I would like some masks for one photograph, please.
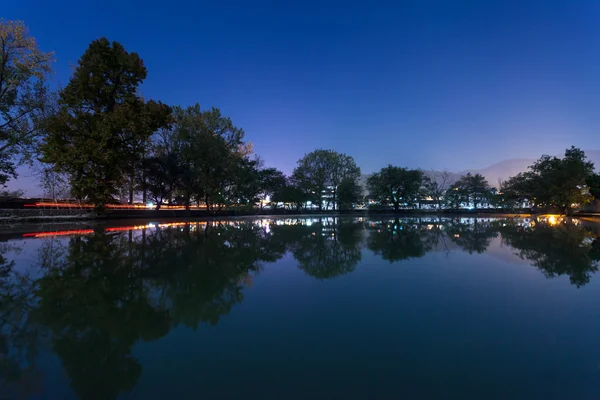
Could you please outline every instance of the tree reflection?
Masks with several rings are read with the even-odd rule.
[[[0,247],[0,392],[8,398],[26,398],[40,389],[40,380],[41,376],[35,365],[35,359],[38,353],[38,345],[43,337],[43,330],[31,323],[28,312],[35,304],[32,281],[28,276],[15,270],[15,262],[7,257],[7,253],[20,251],[18,247],[4,243]]]
[[[477,253],[484,253],[490,245],[491,239],[497,237],[498,230],[495,224],[489,221],[476,218],[465,220],[453,219],[446,222],[445,229],[450,239],[461,248],[470,254]]]
[[[264,229],[254,224],[237,222],[233,224],[210,223],[203,226],[198,224],[144,231],[134,237],[129,233],[110,233],[98,231],[91,235],[71,238],[60,259],[43,254],[41,260],[52,260],[52,265],[43,265],[48,271],[38,282],[39,307],[32,312],[36,319],[51,330],[53,350],[61,359],[74,389],[81,398],[116,398],[119,393],[132,389],[141,373],[141,366],[131,354],[132,347],[138,340],[151,341],[166,335],[171,328],[180,324],[196,329],[200,321],[213,325],[243,299],[242,289],[251,283],[251,274],[259,270],[261,261],[274,261],[283,255],[285,247],[272,245]]]
[[[251,283],[252,275],[260,269],[260,263],[279,259],[285,252],[285,246],[271,241],[264,229],[254,224],[248,223],[229,225],[215,223],[206,225],[205,229],[198,228],[190,231],[167,230],[148,237],[146,249],[150,252],[149,258],[153,260],[149,274],[153,279],[154,285],[160,289],[160,298],[163,303],[168,298],[171,304],[170,311],[175,323],[180,323],[196,329],[200,321],[215,325],[221,316],[227,314],[233,306],[243,300],[242,288]]]
[[[592,274],[598,270],[598,262],[600,258],[600,243],[597,237],[586,229],[569,220],[566,220],[560,224],[554,225],[545,221],[539,221],[532,226],[521,226],[513,224],[509,224],[501,228],[502,237],[505,243],[518,250],[517,254],[522,258],[531,262],[533,266],[538,268],[549,278],[564,275],[569,276],[570,282],[579,288],[589,282]]]
[[[367,247],[373,252],[391,263],[412,258],[419,258],[424,256],[428,250],[423,239],[425,235],[421,230],[422,226],[418,221],[404,222],[402,224],[398,218],[392,221],[378,221],[374,222],[369,225],[370,233],[367,242]]]
[[[362,224],[353,220],[340,220],[336,218],[321,218],[297,223],[286,227],[277,225],[273,228],[274,240],[283,240],[287,242],[287,247],[291,252],[298,263],[298,267],[310,276],[319,279],[327,279],[336,277],[353,271],[361,259],[361,247],[362,237],[361,230]]]
[[[136,264],[135,245],[129,241],[127,235],[120,233],[111,234],[100,231],[88,236],[71,238],[61,259],[54,258],[54,264],[38,282],[39,307],[33,311],[34,319],[48,327],[52,334],[53,351],[59,356],[70,379],[73,389],[83,399],[114,399],[122,391],[128,391],[133,388],[141,372],[141,367],[131,354],[131,348],[139,339],[152,340],[165,335],[168,331],[171,320],[167,310],[153,303],[148,286],[144,284],[141,268]]]

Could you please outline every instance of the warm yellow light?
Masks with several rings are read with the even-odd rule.
[[[549,215],[547,218],[547,222],[551,225],[553,226],[558,224],[562,222],[563,219],[559,216],[555,215]]]

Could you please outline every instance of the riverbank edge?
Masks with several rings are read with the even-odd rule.
[[[258,210],[251,212],[244,212],[236,210],[210,212],[205,210],[113,210],[100,214],[88,210],[42,209],[0,209],[0,226],[28,223],[48,223],[98,221],[106,222],[121,220],[188,220],[193,219],[197,220],[221,218],[263,217],[349,216],[362,217],[390,216],[409,217],[521,217],[549,214],[545,212],[533,212],[529,209],[515,210],[494,209],[470,210],[360,210],[325,211],[311,210],[306,211],[272,210]],[[600,213],[586,212],[577,212],[568,216],[596,218],[600,217]]]
[[[152,222],[197,222],[232,219],[275,218],[338,217],[389,218],[519,218],[544,215],[544,213],[532,213],[528,210],[511,211],[503,210],[472,210],[448,211],[428,210],[402,210],[398,212],[391,210],[358,210],[331,212],[333,211],[289,212],[266,212],[268,211],[249,213],[231,212],[211,213],[201,210],[183,211],[163,210],[115,210],[103,215],[94,214],[86,210],[5,210],[0,209],[0,241],[18,238],[24,234],[40,232],[92,230],[117,227],[138,226],[145,225]],[[588,213],[582,213],[571,216],[593,219],[600,217],[600,214]],[[7,216],[3,211],[10,211],[11,216]]]
[[[500,215],[504,216],[517,215],[521,216],[531,214],[530,210],[511,211],[498,209],[471,210],[350,210],[334,211],[330,210],[324,211],[313,210],[301,211],[277,210],[258,210],[251,212],[244,212],[239,210],[219,211],[212,212],[204,210],[111,210],[102,214],[97,213],[86,210],[72,209],[68,210],[62,209],[0,209],[0,224],[8,224],[34,222],[38,223],[49,222],[90,221],[107,221],[125,219],[152,220],[169,219],[214,218],[230,217],[303,216],[321,215],[326,216],[353,216],[360,217],[384,215],[413,216],[488,216]]]

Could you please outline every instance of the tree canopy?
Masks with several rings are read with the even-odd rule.
[[[589,179],[593,177],[594,171],[593,163],[588,161],[583,151],[575,147],[565,150],[565,156],[561,158],[544,155],[531,166],[528,171],[519,174],[505,182],[502,189],[506,197],[520,201],[527,200],[537,207],[558,208],[562,211],[571,209],[574,205],[583,205],[589,202],[592,196],[586,189],[586,185]]]
[[[369,177],[367,183],[370,195],[384,205],[393,206],[394,210],[399,210],[400,206],[411,206],[415,204],[419,195],[423,183],[424,175],[421,170],[413,170],[389,165]]]
[[[80,199],[85,199],[100,208],[114,200],[118,190],[142,159],[139,143],[148,139],[156,130],[170,123],[170,108],[160,102],[144,101],[138,94],[139,86],[146,77],[147,71],[140,57],[135,53],[128,53],[121,44],[102,38],[92,42],[79,61],[67,86],[61,91],[57,114],[51,117],[47,127],[48,133],[42,146],[43,161],[54,165],[55,170],[69,175],[73,195]]]
[[[22,21],[7,21],[0,19],[0,185],[4,185],[9,179],[16,176],[15,167],[15,160],[20,157],[27,156],[34,150],[33,146],[41,133],[44,119],[47,111],[49,96],[46,82],[49,76],[54,56],[52,52],[42,52]]]
[[[292,176],[296,185],[304,191],[312,201],[316,202],[320,211],[323,207],[324,193],[331,191],[331,203],[334,210],[337,208],[339,186],[344,180],[356,182],[360,175],[360,169],[351,156],[331,150],[317,149],[300,159],[297,166],[294,170]]]

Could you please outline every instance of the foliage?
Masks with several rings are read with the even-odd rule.
[[[465,175],[461,176],[459,180],[454,184],[452,189],[458,189],[458,193],[465,203],[469,204],[473,204],[473,208],[477,209],[479,205],[487,200],[490,195],[490,187],[486,179],[480,174],[474,174],[468,173]]]
[[[503,191],[508,198],[518,201],[528,200],[538,207],[556,207],[562,210],[568,210],[574,205],[583,205],[588,203],[592,196],[585,189],[586,183],[591,179],[593,184],[593,163],[587,161],[584,152],[577,148],[573,147],[566,150],[563,159],[555,157],[544,155],[531,166],[528,171],[519,174],[511,178],[504,184]]]
[[[462,204],[468,203],[468,196],[465,192],[463,188],[455,184],[450,187],[445,193],[444,198],[446,204],[450,209],[457,210],[461,207]]]
[[[15,168],[15,157],[27,157],[34,149],[34,145],[40,134],[41,121],[45,115],[45,110],[48,100],[48,91],[45,83],[51,71],[51,65],[53,61],[53,53],[44,53],[38,47],[34,38],[29,35],[27,27],[20,21],[7,21],[0,19],[0,185],[4,185],[11,177],[16,177]]]
[[[334,210],[337,206],[337,198],[338,188],[342,181],[347,180],[352,180],[356,181],[360,175],[360,169],[351,156],[331,150],[317,149],[300,159],[297,166],[294,170],[292,176],[297,185],[305,192],[311,195],[321,211],[323,204],[323,194],[330,188],[332,196],[332,203]]]
[[[287,179],[286,183],[274,192],[271,199],[271,204],[283,203],[287,205],[287,207],[297,211],[301,210],[308,201],[311,201],[312,197],[300,187],[291,179]]]
[[[146,102],[137,95],[138,87],[146,77],[147,71],[140,57],[135,53],[129,53],[117,42],[110,43],[105,37],[92,42],[79,61],[68,84],[60,94],[58,113],[47,123],[48,135],[42,147],[43,161],[54,165],[55,171],[68,173],[74,197],[88,200],[101,210],[106,203],[111,201],[142,158],[139,145],[158,129],[168,124],[170,120],[170,108],[159,102],[150,101]]]
[[[589,192],[589,193],[594,199],[599,200],[600,200],[600,174],[591,174],[586,180],[586,184],[588,188]]]
[[[161,140],[158,148],[178,154],[179,164],[180,190],[185,204],[188,208],[193,198],[204,201],[209,209],[213,209],[219,202],[230,200],[225,198],[227,186],[235,184],[235,174],[240,171],[240,163],[247,163],[247,148],[243,141],[244,131],[234,126],[231,119],[222,115],[219,109],[214,108],[203,112],[198,104],[186,108],[174,107],[174,122],[171,129],[160,132]]]
[[[410,207],[414,205],[418,199],[423,182],[424,173],[420,170],[411,170],[390,165],[369,177],[367,183],[370,195],[376,199],[382,204],[394,207],[394,210],[398,211],[401,205]]]
[[[0,199],[13,199],[22,198],[24,195],[24,191],[20,190],[16,190],[12,191],[8,190],[0,190]]]
[[[357,183],[355,179],[348,179],[348,178],[341,181],[338,187],[337,194],[337,200],[339,204],[339,209],[352,209],[354,205],[360,202],[362,198],[362,190],[361,186]]]
[[[143,187],[149,194],[151,199],[155,202],[157,211],[166,199],[170,199],[173,192],[178,186],[179,182],[179,164],[178,166],[176,155],[172,154],[168,154],[160,156],[156,156],[144,159],[141,166],[144,176]]]

